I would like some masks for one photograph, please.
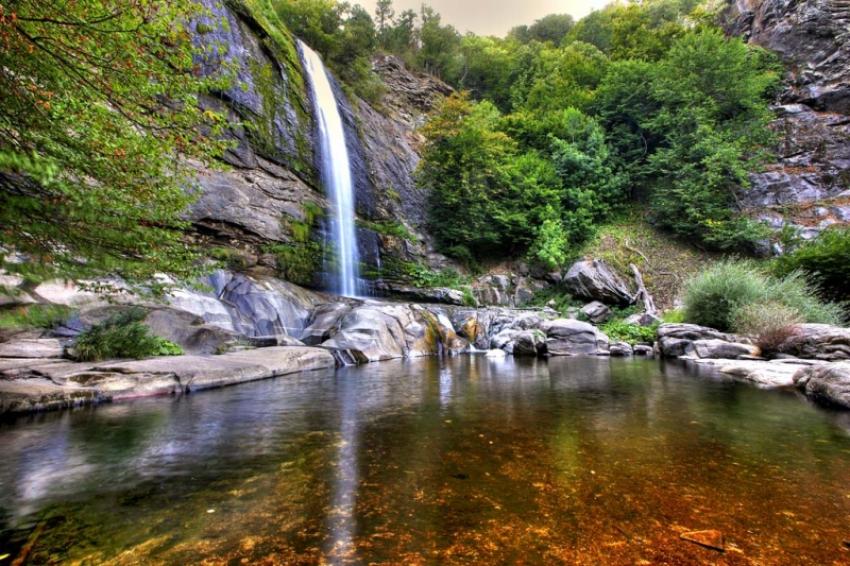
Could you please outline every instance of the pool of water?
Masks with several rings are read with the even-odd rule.
[[[28,563],[221,564],[377,563],[382,564],[847,564],[850,560],[850,425],[845,415],[817,408],[790,392],[768,392],[662,362],[594,359],[500,360],[468,356],[379,364],[270,380],[171,400],[156,399],[25,418],[0,424],[0,557],[0,566],[25,557]],[[705,529],[721,530],[727,542],[724,554],[681,540],[681,533]]]

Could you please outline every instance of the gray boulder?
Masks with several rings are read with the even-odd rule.
[[[678,357],[695,354],[694,342],[716,340],[731,343],[748,343],[745,339],[732,334],[724,333],[713,329],[692,324],[662,324],[658,329],[658,344],[661,355],[665,357]]]
[[[634,298],[624,280],[618,275],[604,262],[600,260],[583,260],[575,263],[569,270],[564,279],[564,285],[570,293],[576,296],[609,304],[625,306],[633,303]]]
[[[560,319],[552,321],[548,321],[541,324],[541,329],[546,333],[548,354],[553,356],[604,355],[609,355],[609,341],[608,337],[591,324],[579,321],[566,319]]]
[[[547,345],[546,336],[541,330],[525,330],[516,334],[514,338],[513,353],[514,356],[539,356],[546,354]]]
[[[761,350],[757,347],[752,345],[725,341],[716,339],[698,340],[693,342],[693,354],[697,357],[705,359],[736,359],[742,357],[757,357],[761,355]]]
[[[346,303],[330,303],[318,307],[313,311],[308,321],[308,325],[302,332],[300,337],[301,341],[308,345],[318,345],[329,339],[338,332],[340,320],[351,311],[351,306]]]
[[[600,324],[609,321],[613,315],[613,314],[611,309],[599,301],[594,301],[582,307],[581,312],[591,322],[595,324]]]
[[[795,331],[778,347],[779,352],[805,359],[812,359],[832,361],[850,360],[850,329],[821,324],[800,324],[795,327]]]
[[[850,410],[850,362],[839,362],[805,367],[799,370],[794,377],[794,382],[798,388],[811,398],[817,401]]]
[[[633,348],[629,343],[623,342],[618,342],[611,345],[609,350],[610,356],[615,357],[629,357],[633,356],[635,352]]]
[[[633,351],[634,355],[637,356],[650,357],[654,356],[654,350],[652,346],[641,344],[634,346]]]
[[[351,365],[402,358],[406,356],[407,350],[404,330],[398,320],[382,312],[378,308],[362,307],[353,310],[341,318],[339,325],[339,331],[330,339],[320,345],[330,351],[341,365]]]

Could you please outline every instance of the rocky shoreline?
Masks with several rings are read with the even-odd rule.
[[[814,400],[850,410],[850,329],[814,324],[800,324],[769,360],[748,338],[689,324],[661,324],[653,312],[629,316],[629,324],[657,327],[655,340],[635,344],[613,341],[592,322],[603,323],[610,315],[608,304],[626,303],[628,288],[595,268],[595,262],[586,262],[576,279],[581,296],[592,302],[565,317],[551,308],[469,307],[446,304],[424,304],[372,299],[349,299],[312,292],[276,279],[217,272],[208,279],[210,291],[182,289],[170,295],[165,303],[147,303],[129,295],[106,302],[72,287],[46,285],[21,299],[72,307],[77,313],[61,326],[48,331],[23,331],[0,336],[0,414],[16,414],[151,396],[176,395],[300,372],[388,360],[482,352],[503,356],[554,357],[558,356],[651,357],[680,360],[764,388],[797,388]],[[136,361],[76,362],[69,360],[76,334],[128,305],[146,309],[145,323],[156,334],[181,345],[186,355]]]

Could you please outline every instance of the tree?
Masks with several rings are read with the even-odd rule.
[[[748,173],[756,168],[763,158],[772,138],[768,126],[773,117],[768,105],[767,95],[779,79],[775,69],[762,50],[748,46],[742,40],[726,38],[720,31],[705,30],[690,33],[675,42],[667,58],[658,65],[652,76],[652,95],[661,109],[645,122],[647,129],[663,140],[648,160],[649,173],[658,179],[652,191],[652,205],[657,222],[680,234],[700,238],[712,246],[722,248],[742,248],[765,235],[757,224],[736,213],[735,196],[737,191],[749,185]]]
[[[376,7],[375,16],[377,30],[381,39],[382,45],[386,46],[386,39],[391,27],[392,21],[395,15],[393,8],[393,4],[392,0],[378,0]]]
[[[213,66],[214,43],[192,41],[210,27],[199,18],[207,13],[191,0],[136,2],[18,0],[13,11],[0,5],[0,178],[0,268],[34,281],[57,277],[83,279],[113,274],[132,284],[150,282],[158,272],[186,278],[197,272],[197,253],[185,242],[182,214],[191,199],[195,171],[187,164],[190,157],[207,163],[224,148],[218,138],[225,124],[224,117],[199,105],[198,94],[226,86],[224,76],[201,78],[201,64]]]
[[[543,42],[549,42],[556,46],[560,45],[564,38],[575,25],[573,17],[566,14],[550,14],[538,20],[532,25],[527,28],[527,35],[530,40],[535,40]]]
[[[441,16],[429,6],[423,4],[420,15],[421,19],[421,27],[419,32],[420,48],[417,54],[418,65],[427,72],[440,77],[446,76],[454,62],[454,57],[460,44],[460,36],[454,27],[441,25]]]

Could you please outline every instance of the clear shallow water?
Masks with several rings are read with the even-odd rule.
[[[170,401],[159,399],[28,418],[0,425],[0,555],[9,554],[0,564],[7,564],[29,546],[29,563],[210,564],[378,563],[407,564],[534,563],[605,564],[846,564],[850,557],[843,541],[850,539],[850,432],[846,416],[816,408],[791,393],[768,392],[651,361],[556,359],[550,361],[492,360],[480,356],[386,363],[259,382]],[[724,555],[681,540],[682,531],[717,528],[727,537]]]

